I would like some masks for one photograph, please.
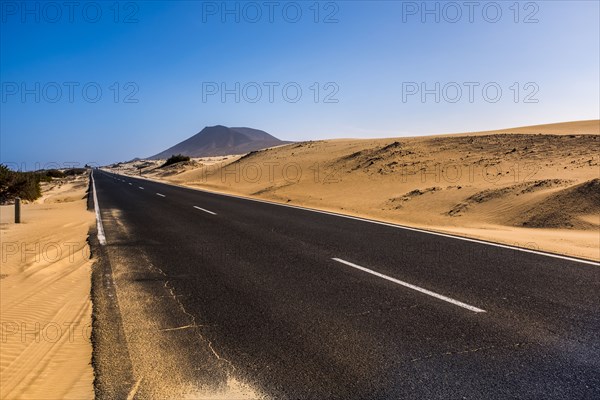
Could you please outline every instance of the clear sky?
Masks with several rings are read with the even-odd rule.
[[[107,163],[155,154],[211,125],[246,126],[264,130],[286,141],[342,137],[379,137],[482,130],[534,124],[600,118],[599,1],[481,2],[371,2],[351,1],[329,2],[194,2],[23,2],[1,1],[1,127],[0,157],[3,163],[16,163],[28,169],[51,162]]]

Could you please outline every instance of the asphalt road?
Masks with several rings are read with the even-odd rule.
[[[107,245],[96,247],[102,266],[95,292],[113,306],[96,309],[105,338],[96,342],[97,392],[100,396],[127,392],[130,398],[178,398],[240,390],[278,399],[531,398],[600,398],[600,265],[539,254],[328,214],[188,189],[96,170],[93,175]]]

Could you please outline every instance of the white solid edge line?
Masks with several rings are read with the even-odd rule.
[[[251,201],[292,208],[350,219],[406,230],[454,239],[503,248],[539,255],[596,266],[600,266],[599,262],[551,253],[498,243],[439,232],[402,225],[353,216],[339,213],[299,206],[279,203],[271,201],[224,193],[186,186],[169,183],[143,177],[136,177],[156,183],[217,195],[236,198]]]
[[[156,195],[162,197],[167,197],[165,195],[157,192]]]
[[[347,261],[337,258],[333,258],[331,259],[338,262],[363,271],[387,280],[400,285],[414,290],[428,295],[447,302],[469,310],[478,313],[485,313],[486,311],[482,309],[475,307],[448,297],[414,285],[410,284],[369,269]]]
[[[205,209],[197,206],[192,206],[197,209],[213,215],[217,215],[216,213]]]
[[[94,178],[93,175],[93,169],[90,175],[92,180],[93,198],[95,211],[97,222],[97,235],[100,245],[106,245],[106,240],[100,213],[99,203],[98,201]]]

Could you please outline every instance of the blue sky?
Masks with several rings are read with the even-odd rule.
[[[380,137],[468,131],[584,119],[600,118],[599,1],[579,1],[507,2],[478,2],[470,9],[467,2],[312,2],[226,2],[119,2],[82,2],[69,8],[62,2],[1,2],[0,68],[1,79],[0,154],[2,162],[30,169],[53,162],[105,163],[155,154],[210,125],[246,126],[262,129],[284,140],[298,140],[344,137]]]

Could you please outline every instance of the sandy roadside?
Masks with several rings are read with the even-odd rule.
[[[13,224],[13,206],[2,206],[0,210],[1,224],[0,313],[2,332],[0,347],[0,399],[90,399],[94,397],[93,384],[93,370],[91,364],[92,346],[90,341],[92,304],[90,299],[92,263],[87,242],[88,230],[94,222],[94,214],[87,210],[87,177],[81,176],[73,180],[47,185],[44,189],[43,197],[34,203],[22,205],[22,224]]]

